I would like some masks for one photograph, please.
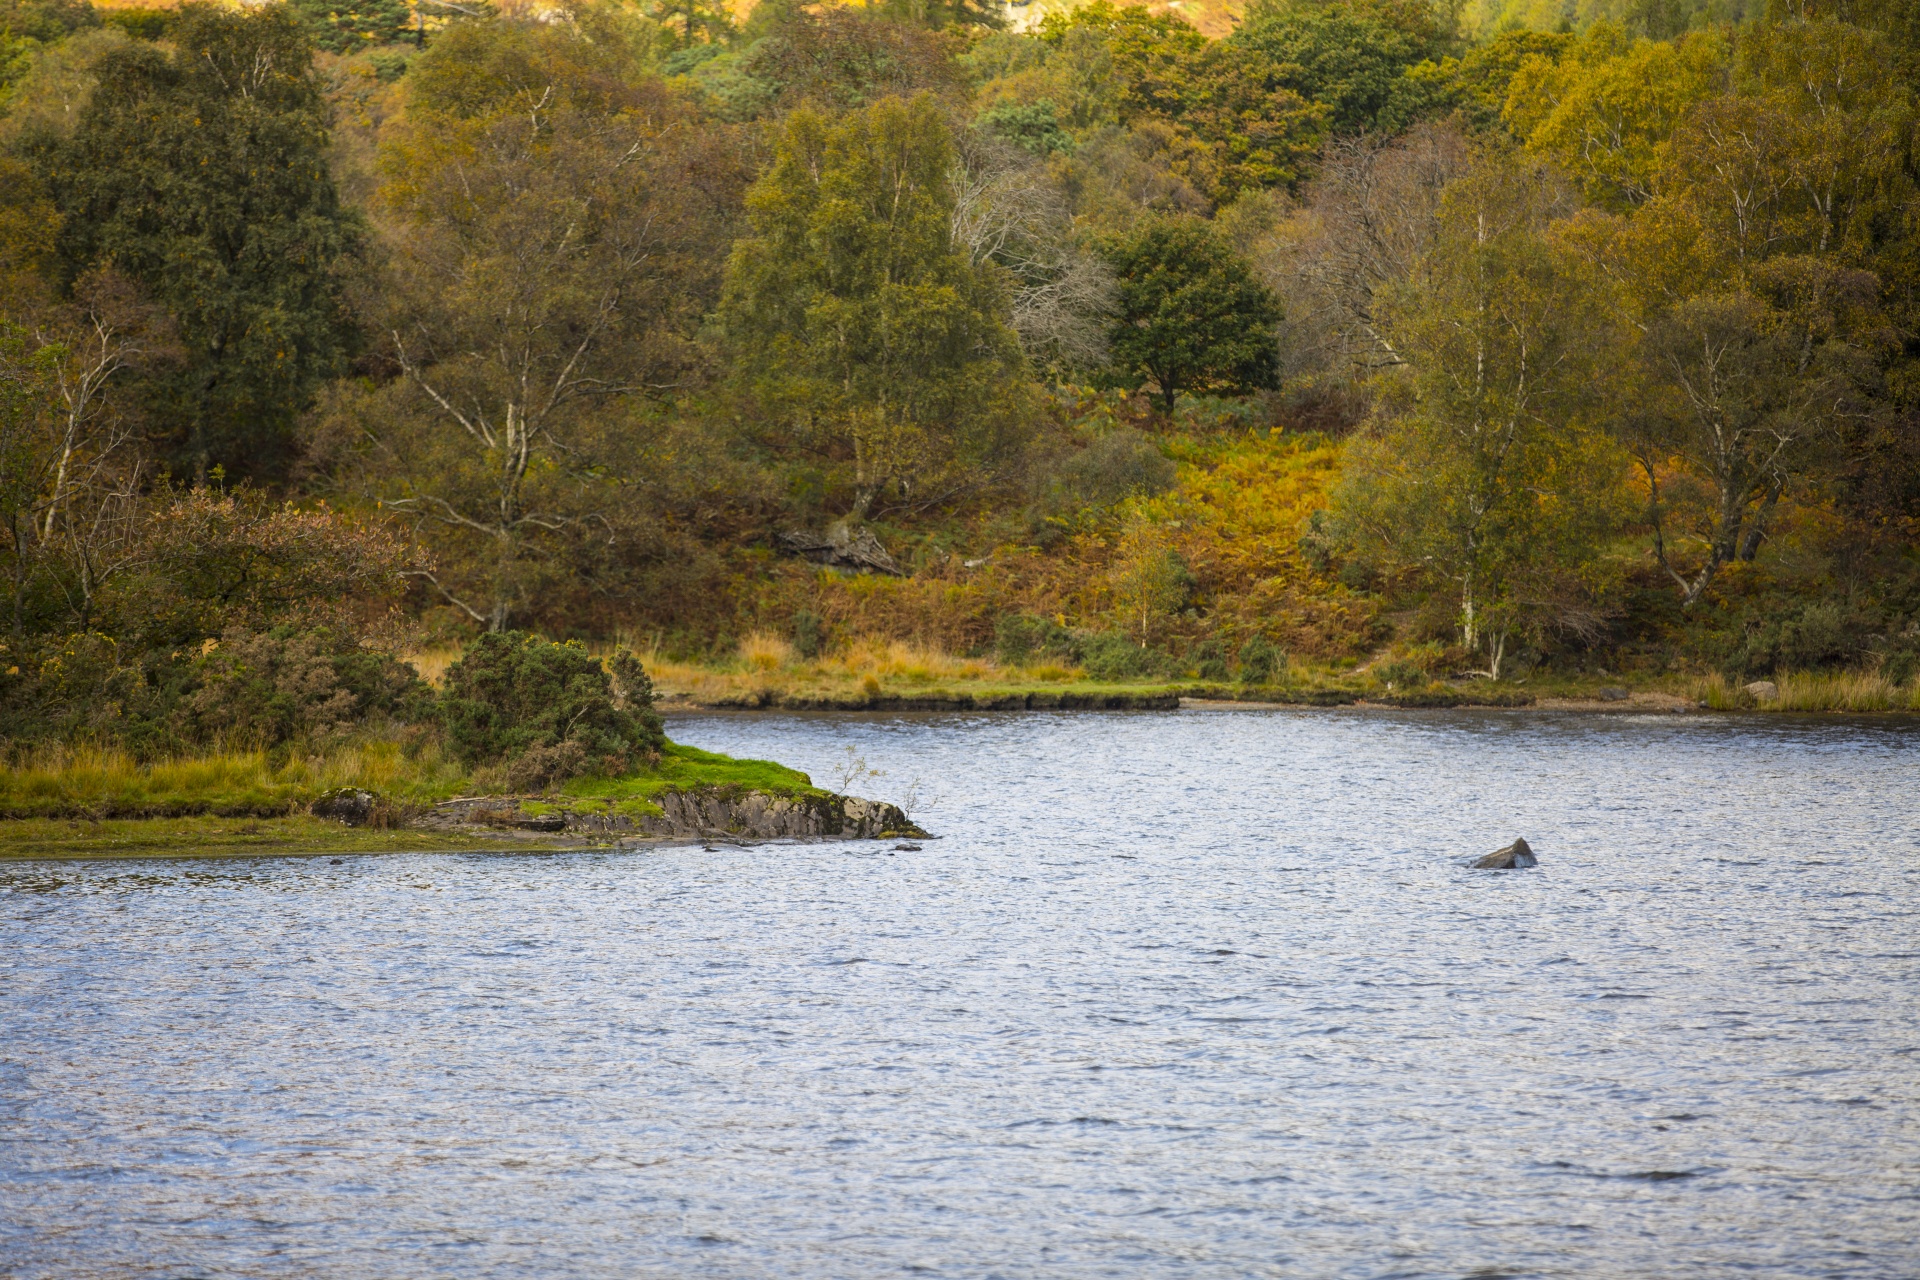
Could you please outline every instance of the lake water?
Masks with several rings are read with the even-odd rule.
[[[880,771],[852,789],[898,800],[918,781],[918,819],[942,837],[913,851],[849,844],[556,855],[0,865],[0,1275],[12,1277],[823,1277],[1915,1277],[1920,1260],[1920,732],[1900,725],[1674,716],[1245,711],[1101,715],[676,718],[669,731],[696,746],[785,760],[831,783],[849,748]],[[1471,872],[1462,863],[1522,834],[1541,856],[1535,871]]]

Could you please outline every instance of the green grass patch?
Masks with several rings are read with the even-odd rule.
[[[562,794],[568,798],[622,801],[650,801],[666,790],[688,790],[706,787],[728,787],[786,795],[822,795],[827,793],[813,785],[808,775],[770,761],[739,759],[670,742],[656,771],[622,778],[579,778],[563,786]]]
[[[539,840],[486,837],[436,831],[355,829],[302,814],[276,818],[234,819],[207,815],[150,819],[79,820],[34,818],[0,822],[0,860],[380,854],[406,852],[531,850],[543,847]]]
[[[341,788],[359,788],[405,808],[476,793],[473,778],[430,743],[408,751],[398,742],[371,739],[280,755],[254,751],[231,751],[143,763],[117,752],[92,748],[46,749],[0,770],[0,819],[100,822],[135,820],[162,822],[191,818],[307,821],[303,810],[319,794]],[[632,816],[658,816],[661,791],[716,786],[781,794],[822,794],[806,775],[772,762],[736,759],[669,742],[657,770],[624,778],[578,778],[555,794],[521,802],[522,811],[533,816],[555,813],[581,800],[601,800]]]

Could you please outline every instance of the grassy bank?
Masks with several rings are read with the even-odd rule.
[[[948,654],[935,647],[901,642],[868,641],[816,659],[804,659],[777,637],[751,636],[728,658],[703,664],[650,657],[645,663],[665,703],[686,708],[855,711],[938,710],[1165,709],[1185,698],[1321,705],[1364,703],[1409,707],[1488,706],[1612,707],[1652,699],[1698,709],[1784,713],[1920,713],[1920,679],[1898,684],[1872,672],[1794,673],[1777,676],[1773,696],[1712,676],[1537,673],[1510,680],[1441,679],[1385,657],[1366,663],[1309,663],[1290,666],[1280,680],[1263,684],[1211,681],[1195,677],[1118,681],[1093,679],[1084,669],[1053,663],[1020,666]]]
[[[1778,713],[1850,713],[1863,714],[1920,712],[1920,679],[1899,685],[1876,673],[1841,672],[1837,673],[1784,673],[1769,681],[1775,688],[1772,694],[1730,682],[1718,675],[1687,681],[1688,694],[1711,709],[1722,711],[1758,711]]]
[[[42,748],[0,771],[0,857],[144,855],[157,853],[380,852],[404,849],[525,847],[532,835],[493,838],[411,828],[408,820],[438,802],[474,794],[472,778],[434,745],[371,736],[304,752],[225,751],[142,763],[120,751],[92,748]],[[771,762],[732,758],[670,743],[655,768],[621,778],[581,777],[519,807],[530,816],[583,801],[616,813],[658,814],[658,796],[669,790],[725,788],[789,795],[821,795],[807,775]],[[378,797],[370,823],[357,829],[307,816],[306,807],[326,792],[347,788],[369,791]]]

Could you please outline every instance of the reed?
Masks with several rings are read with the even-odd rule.
[[[1774,676],[1775,696],[1761,699],[1717,673],[1691,681],[1687,694],[1715,711],[1755,710],[1796,713],[1876,713],[1920,711],[1920,679],[1899,685],[1876,672],[1789,672]]]

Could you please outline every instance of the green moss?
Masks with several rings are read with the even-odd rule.
[[[786,795],[821,795],[827,793],[813,786],[809,776],[773,762],[738,759],[669,742],[655,771],[619,778],[580,778],[562,787],[562,795],[577,799],[650,800],[667,790],[689,790],[707,787],[728,787]]]

